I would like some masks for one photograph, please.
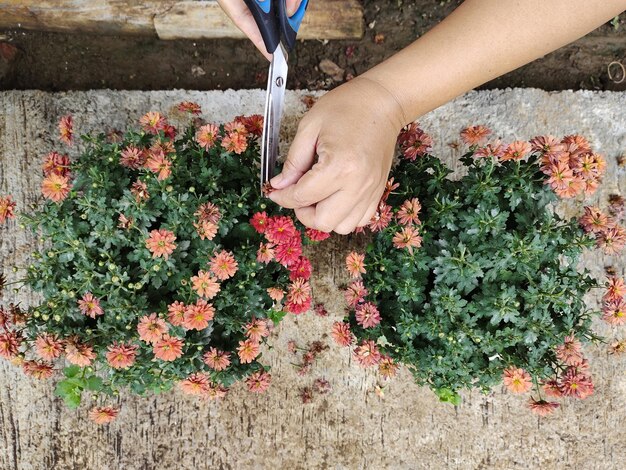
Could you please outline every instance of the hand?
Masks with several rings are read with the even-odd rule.
[[[269,61],[273,57],[267,51],[258,27],[249,9],[246,5],[243,0],[218,0],[219,5],[241,31],[246,35]],[[291,16],[296,13],[302,0],[286,0],[287,14]]]
[[[295,209],[296,216],[305,226],[327,232],[350,233],[357,227],[367,225],[374,214],[384,190],[392,162],[397,136],[405,122],[403,110],[392,94],[376,81],[360,76],[324,95],[302,119],[281,173],[270,181],[274,190],[269,195],[270,199],[284,207]]]

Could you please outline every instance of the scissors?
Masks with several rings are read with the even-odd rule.
[[[273,54],[269,69],[261,149],[261,189],[263,193],[274,173],[278,154],[279,132],[283,112],[285,91],[288,68],[287,60],[288,54],[295,46],[296,36],[308,5],[309,0],[303,0],[295,14],[289,17],[286,11],[286,0],[244,0],[251,12],[258,26],[268,53]]]

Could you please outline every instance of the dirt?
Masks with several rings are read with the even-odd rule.
[[[0,89],[82,90],[99,88],[149,90],[182,88],[203,90],[232,88],[237,89],[264,87],[267,74],[267,62],[246,40],[165,41],[150,37],[49,33],[18,30],[0,32],[0,40],[6,45],[0,48]],[[406,1],[364,0],[365,18],[365,36],[360,40],[332,41],[300,41],[290,58],[289,88],[330,89],[343,81],[368,69],[407,45],[443,19],[461,2],[457,0],[438,1],[428,0]],[[485,84],[482,88],[535,87],[547,90],[577,89],[626,90],[626,80],[616,83],[621,77],[619,66],[613,65],[613,81],[609,76],[607,67],[614,60],[626,65],[626,14],[622,14],[618,22],[608,23],[586,37],[524,67]]]

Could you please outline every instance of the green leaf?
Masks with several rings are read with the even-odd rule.
[[[461,403],[461,398],[459,394],[447,388],[440,388],[435,390],[436,395],[439,397],[440,401],[450,403],[458,407]]]
[[[72,365],[63,369],[63,372],[65,376],[69,378],[74,377],[81,371],[80,367],[76,365]]]
[[[268,317],[272,320],[275,325],[277,325],[280,323],[287,313],[286,311],[270,310],[268,313]]]
[[[99,391],[102,389],[103,385],[103,381],[100,377],[94,376],[90,376],[85,379],[86,387],[88,390],[95,391]]]

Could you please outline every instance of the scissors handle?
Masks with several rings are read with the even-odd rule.
[[[308,6],[309,0],[303,0],[295,14],[289,17],[286,11],[286,0],[244,0],[252,14],[258,26],[268,53],[273,54],[276,49],[282,40],[285,47],[288,52],[292,50],[295,45],[296,37],[306,10]]]

